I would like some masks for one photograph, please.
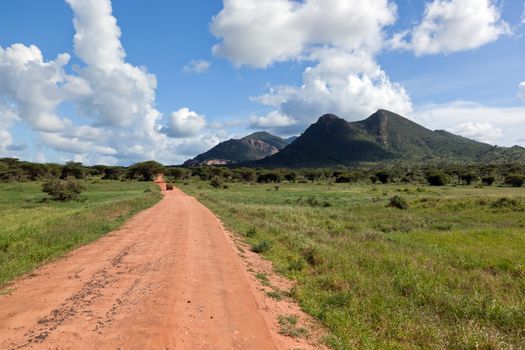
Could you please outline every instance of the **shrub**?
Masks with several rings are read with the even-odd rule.
[[[42,191],[50,195],[53,200],[60,201],[68,201],[76,199],[82,192],[85,189],[80,183],[70,178],[66,180],[61,180],[55,179],[47,181],[43,184]]]
[[[395,197],[390,198],[388,206],[391,207],[404,210],[409,208],[407,207],[409,207],[408,203],[406,199],[398,195],[394,196]]]
[[[521,201],[517,199],[512,198],[502,197],[491,202],[490,207],[494,209],[520,209],[521,207]]]
[[[427,182],[432,186],[443,186],[447,184],[449,180],[448,176],[446,174],[442,173],[434,173],[427,176]]]
[[[513,187],[522,187],[525,182],[525,176],[518,174],[510,174],[512,175],[508,175],[505,179],[505,183]]]
[[[217,176],[214,176],[210,182],[210,185],[214,188],[220,188],[222,185],[222,179]]]
[[[268,240],[262,240],[257,244],[252,247],[252,251],[256,253],[264,253],[269,251],[272,247],[272,242]]]
[[[171,183],[167,183],[166,186],[166,190],[168,191],[172,191],[174,189],[174,185]]]
[[[487,186],[491,186],[495,181],[496,180],[494,176],[486,176],[482,178],[482,183]]]
[[[250,227],[246,233],[246,237],[251,238],[252,238],[257,236],[257,228],[255,226],[251,226],[253,227]]]

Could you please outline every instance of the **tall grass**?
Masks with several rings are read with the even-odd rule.
[[[160,195],[156,186],[150,183],[109,181],[82,181],[87,189],[78,201],[64,203],[49,201],[46,194],[41,192],[41,183],[0,183],[0,286],[18,276],[30,271],[42,263],[55,258],[74,248],[93,241],[120,225],[133,214],[158,202]]]
[[[273,261],[277,271],[298,282],[292,293],[305,310],[323,322],[331,333],[326,342],[335,349],[519,349],[525,347],[525,195],[521,189],[501,188],[447,187],[441,188],[389,185],[346,185],[290,184],[282,185],[279,191],[267,191],[268,185],[231,184],[228,190],[216,191],[201,182],[181,187],[195,195],[220,216],[231,229],[240,234],[255,247],[266,241],[273,242],[262,254]],[[391,197],[401,194],[408,204],[406,211],[388,206]],[[311,206],[311,202],[330,203],[325,206]]]

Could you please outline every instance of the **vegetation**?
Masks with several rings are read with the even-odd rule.
[[[514,187],[522,187],[525,182],[525,176],[520,174],[510,174],[512,175],[508,175],[505,179],[505,183]]]
[[[77,181],[71,178],[65,180],[55,179],[51,179],[45,182],[42,187],[42,191],[50,195],[53,200],[60,201],[68,201],[72,200],[77,199],[82,192],[86,188]]]
[[[160,174],[165,172],[165,169],[163,165],[157,162],[153,161],[147,161],[145,162],[137,163],[133,165],[128,169],[127,174],[128,179],[136,179],[144,181],[149,181],[153,180],[156,175]]]
[[[83,180],[79,184],[86,189],[80,200],[66,203],[58,201],[47,201],[45,194],[41,192],[42,182],[28,182],[0,183],[0,253],[0,285],[35,268],[42,263],[55,258],[76,247],[91,242],[120,225],[133,214],[155,204],[160,198],[158,187],[151,183],[89,180]]]
[[[223,177],[229,184],[229,190],[217,192],[196,177],[180,187],[198,198],[220,216],[229,228],[244,235],[246,242],[273,262],[277,271],[298,282],[291,292],[305,310],[323,322],[331,332],[326,342],[335,349],[520,349],[525,343],[525,233],[525,195],[522,190],[505,184],[505,173],[516,173],[514,166],[499,168],[467,168],[463,167],[441,168],[448,175],[453,186],[432,187],[425,184],[427,173],[434,173],[436,169],[388,169],[392,175],[390,184],[372,184],[368,177],[377,173],[377,169],[341,170],[336,174],[323,170],[318,180],[311,182],[306,180],[305,172],[298,171],[298,183],[283,182],[279,191],[273,191],[273,184],[242,183],[234,173]],[[473,172],[480,178],[489,172],[497,179],[496,186],[480,188],[477,180],[466,186],[460,174]],[[298,334],[294,328],[294,320],[283,316],[280,323],[285,334]],[[339,176],[362,179],[357,182],[337,183],[333,180]],[[401,211],[397,209],[398,204],[409,206]],[[405,184],[402,179],[409,179],[415,184]]]
[[[409,208],[408,202],[406,199],[398,195],[394,196],[395,197],[390,198],[388,206],[391,207],[404,210]]]

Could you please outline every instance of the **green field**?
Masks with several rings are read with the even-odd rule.
[[[278,190],[272,185],[228,184],[228,189],[214,189],[206,182],[189,182],[179,187],[195,196],[217,214],[229,228],[241,235],[275,264],[277,271],[296,281],[297,285],[291,293],[299,302],[303,309],[322,321],[331,330],[326,343],[338,349],[525,349],[525,189],[497,187],[476,188],[468,186],[448,187],[433,187],[410,185],[282,184]],[[408,200],[409,208],[405,210],[388,207],[389,199],[398,194]]]
[[[57,257],[74,248],[95,240],[120,225],[133,214],[154,204],[160,199],[159,188],[150,182],[131,182],[88,180],[80,182],[87,188],[79,200],[65,203],[46,200],[47,196],[41,192],[42,184],[38,182],[16,183],[0,183],[0,286],[38,266],[42,263]]]

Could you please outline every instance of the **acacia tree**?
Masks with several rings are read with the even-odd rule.
[[[137,163],[128,168],[128,173],[127,177],[130,179],[138,179],[144,181],[149,181],[153,180],[155,176],[164,173],[165,169],[163,165],[157,162],[153,161],[147,161],[143,162]]]

